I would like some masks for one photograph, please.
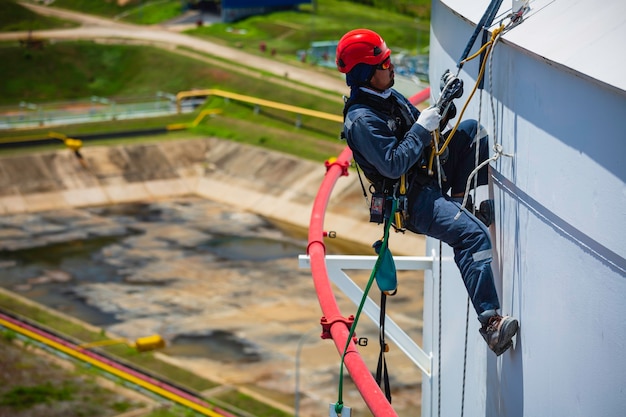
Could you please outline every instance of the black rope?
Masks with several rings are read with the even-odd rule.
[[[442,351],[441,347],[442,337],[442,318],[441,320],[442,309],[442,243],[440,239],[439,244],[439,269],[438,292],[438,343],[437,366],[437,383],[438,405],[438,417],[442,416],[441,415],[441,380],[442,376],[441,365],[441,355]]]
[[[466,314],[465,333],[465,341],[464,358],[462,390],[461,407],[461,412],[460,417],[464,417],[465,390],[466,388],[467,353],[468,342],[469,324],[469,314],[470,300],[467,296]]]
[[[362,190],[366,203],[367,206],[369,206],[367,191],[363,180],[361,176],[361,171],[358,164],[357,165],[356,160],[354,163]]]
[[[497,12],[501,6],[502,0],[491,0],[490,4],[481,18],[474,31],[462,55],[457,64],[459,71],[463,65],[463,61],[468,57],[473,46],[480,32],[485,28],[489,27],[492,23],[494,19]],[[486,41],[486,32],[483,36],[483,45]]]
[[[495,8],[492,9],[488,17],[488,21],[485,25],[482,36],[482,41],[481,46],[486,44],[489,37],[489,33],[486,29],[491,25],[500,6],[502,0],[500,0]],[[479,68],[481,68],[484,62],[487,57],[487,50],[483,50],[480,56],[479,64]],[[478,82],[478,88],[482,90],[484,87],[484,72],[483,75]]]
[[[385,357],[385,351],[388,349],[385,341],[385,335],[386,299],[387,297],[385,292],[381,291],[380,313],[379,320],[380,324],[379,329],[379,338],[380,350],[376,374],[376,381],[380,387],[384,390],[387,399],[391,404],[391,393],[389,377]]]

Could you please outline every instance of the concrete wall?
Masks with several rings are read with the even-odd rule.
[[[43,211],[72,207],[82,207],[154,200],[187,195],[198,195],[211,200],[233,205],[236,209],[252,211],[270,218],[308,229],[312,204],[326,171],[324,164],[311,162],[259,148],[211,138],[190,140],[164,141],[131,145],[88,147],[82,149],[85,166],[68,150],[0,158],[0,214]],[[368,211],[356,173],[352,169],[349,176],[340,178],[334,189],[325,219],[326,230],[336,231],[339,238],[369,245],[382,237],[382,225],[369,224]],[[408,233],[391,239],[390,244],[395,254],[424,255],[423,237]]]

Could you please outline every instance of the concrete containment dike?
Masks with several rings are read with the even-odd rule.
[[[0,214],[5,214],[141,202],[192,195],[231,205],[238,210],[247,210],[272,219],[308,229],[312,204],[326,171],[325,165],[256,147],[213,138],[107,146],[83,147],[84,165],[70,150],[52,151],[0,158]],[[368,210],[356,172],[351,169],[349,175],[340,179],[335,187],[325,218],[326,230],[335,232],[340,239],[369,245],[381,237],[382,226],[370,223]],[[424,254],[423,237],[406,234],[395,239],[393,248],[398,254],[419,255]]]

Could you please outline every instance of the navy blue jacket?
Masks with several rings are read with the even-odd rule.
[[[424,151],[432,139],[431,133],[421,126],[415,123],[420,113],[407,99],[394,89],[390,89],[386,92],[387,98],[361,90],[353,90],[344,121],[344,134],[348,144],[353,152],[353,157],[369,180],[375,183],[384,178],[397,179],[403,174],[408,172],[415,164],[423,163]],[[358,98],[354,97],[355,94],[368,96]]]

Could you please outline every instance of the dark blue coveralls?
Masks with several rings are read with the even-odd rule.
[[[408,218],[405,223],[406,228],[414,233],[424,234],[443,241],[453,248],[455,261],[477,314],[490,314],[500,308],[491,267],[492,249],[488,228],[464,208],[459,218],[455,219],[461,206],[447,195],[448,190],[453,195],[465,192],[467,178],[475,167],[475,139],[478,125],[474,119],[461,122],[448,148],[449,154],[442,167],[446,177],[440,188],[436,178],[426,179],[423,168],[433,134],[415,122],[420,113],[408,100],[394,89],[389,89],[380,94],[368,89],[353,89],[345,110],[344,134],[355,160],[367,178],[374,184],[398,179],[402,174],[407,173]],[[485,133],[479,140],[479,163],[488,158],[488,138]],[[477,185],[487,184],[487,166],[478,173]]]

